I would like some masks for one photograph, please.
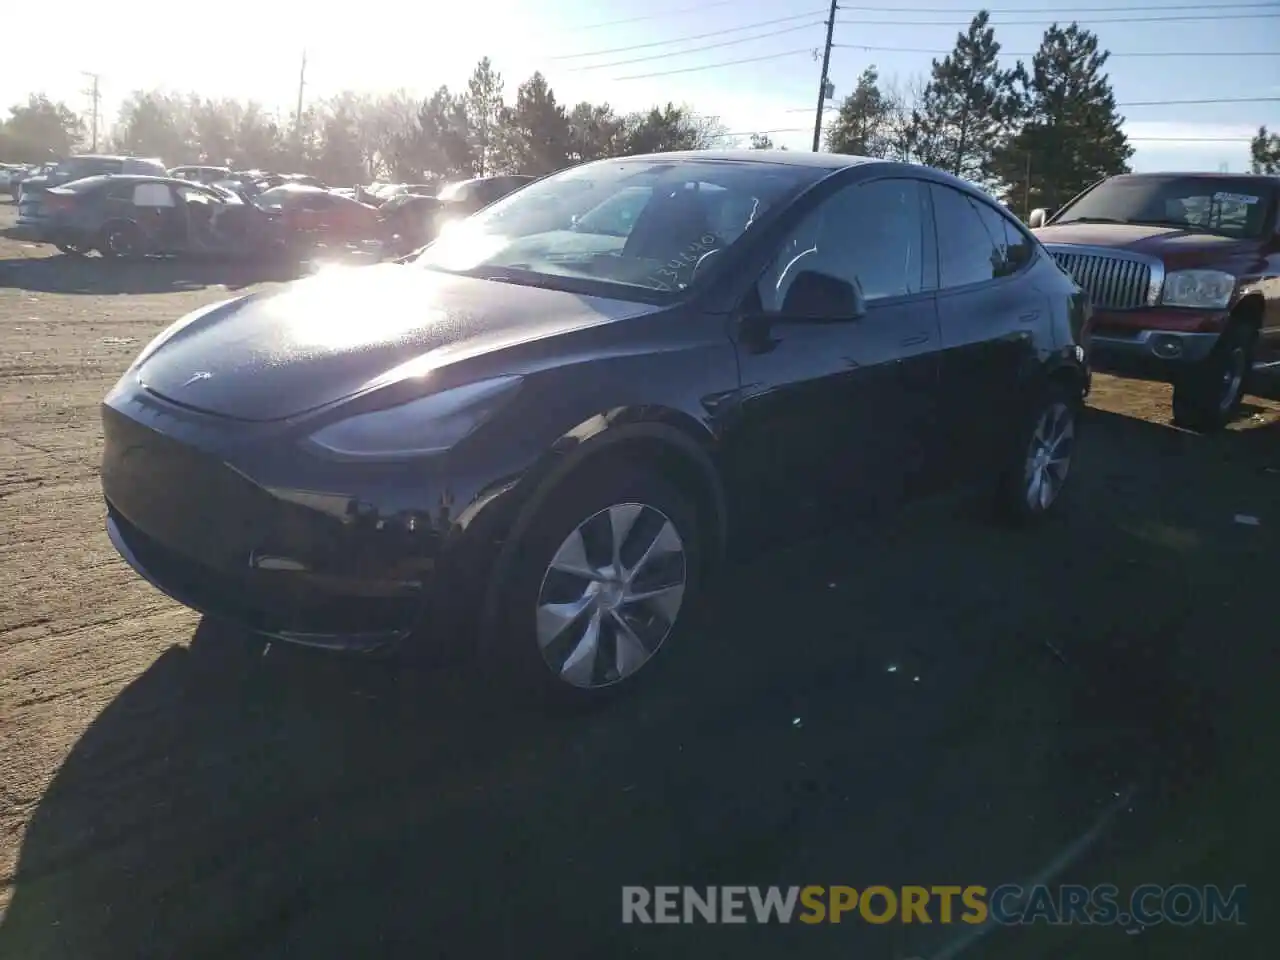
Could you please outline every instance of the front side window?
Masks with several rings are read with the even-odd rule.
[[[1053,226],[1077,222],[1111,222],[1172,227],[1219,234],[1239,238],[1258,238],[1262,234],[1272,194],[1261,181],[1225,177],[1189,176],[1130,175],[1115,177],[1100,184],[1060,212],[1053,220]]]
[[[752,162],[684,159],[616,159],[587,164],[530,183],[469,218],[448,226],[415,262],[421,266],[442,271],[493,276],[496,269],[513,282],[541,282],[558,278],[591,281],[615,287],[675,296],[692,284],[696,268],[710,253],[731,248],[766,211],[789,200],[826,173],[806,167]]]
[[[758,291],[761,305],[766,312],[782,312],[792,282],[800,272],[811,271],[845,281],[860,289],[867,303],[919,293],[923,290],[922,263],[923,228],[919,180],[896,179],[846,187],[821,203],[788,237],[776,259],[759,282]]]

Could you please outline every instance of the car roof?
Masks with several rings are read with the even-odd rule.
[[[617,159],[658,161],[665,160],[702,160],[765,163],[835,170],[867,163],[886,162],[878,158],[821,152],[817,153],[805,151],[737,149],[733,150],[697,150],[644,154]]]
[[[1240,181],[1257,181],[1263,184],[1280,185],[1280,177],[1274,174],[1254,173],[1242,173],[1195,171],[1165,171],[1161,172],[1130,173],[1113,176],[1110,180],[1173,177],[1185,179],[1225,180]]]
[[[82,179],[98,180],[102,182],[139,184],[140,183],[158,183],[187,188],[209,190],[209,185],[191,182],[183,179],[164,176],[141,174],[100,174]]]

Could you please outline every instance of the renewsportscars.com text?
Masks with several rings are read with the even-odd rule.
[[[1124,896],[1116,885],[1007,886],[949,885],[891,887],[876,885],[863,888],[813,885],[787,887],[725,886],[716,887],[628,886],[622,888],[622,919],[624,923],[815,924],[850,922],[919,924],[1084,925],[1242,924],[1246,887],[1140,885]]]

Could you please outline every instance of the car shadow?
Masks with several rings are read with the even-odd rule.
[[[173,293],[215,287],[239,290],[261,283],[286,282],[308,275],[323,265],[338,263],[355,265],[376,262],[376,258],[363,253],[334,250],[324,251],[315,259],[298,262],[283,257],[252,260],[212,260],[152,258],[135,262],[110,260],[95,256],[83,257],[60,255],[0,260],[0,287],[11,287],[31,292],[99,296]]]
[[[719,582],[695,628],[642,692],[588,715],[534,715],[494,701],[473,667],[428,672],[267,644],[204,620],[188,644],[169,647],[91,722],[41,799],[25,836],[12,902],[0,928],[0,956],[39,958],[454,956],[762,956],[924,955],[949,940],[956,928],[886,926],[623,926],[622,884],[911,884],[1020,882],[1049,862],[1134,784],[1152,797],[1174,797],[1214,773],[1227,668],[1201,669],[1222,638],[1207,634],[1197,605],[1243,576],[1209,547],[1189,547],[1177,529],[1203,525],[1239,492],[1193,489],[1210,449],[1277,443],[1277,436],[1201,438],[1094,410],[1076,488],[1077,508],[1037,532],[1008,533],[936,504],[874,527],[846,529],[733,566]],[[1264,642],[1257,631],[1236,635],[1235,670],[1257,669]]]
[[[195,290],[216,286],[239,289],[263,282],[283,282],[301,275],[298,266],[284,262],[236,262],[153,259],[137,262],[122,262],[95,257],[53,256],[0,260],[0,285],[40,293],[77,294],[93,296],[168,293]]]

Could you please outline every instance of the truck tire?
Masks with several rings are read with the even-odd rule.
[[[1189,370],[1175,382],[1173,397],[1173,423],[1180,427],[1202,433],[1214,432],[1226,426],[1239,411],[1244,396],[1246,383],[1251,369],[1257,332],[1243,323],[1233,323],[1222,335],[1209,357]]]

